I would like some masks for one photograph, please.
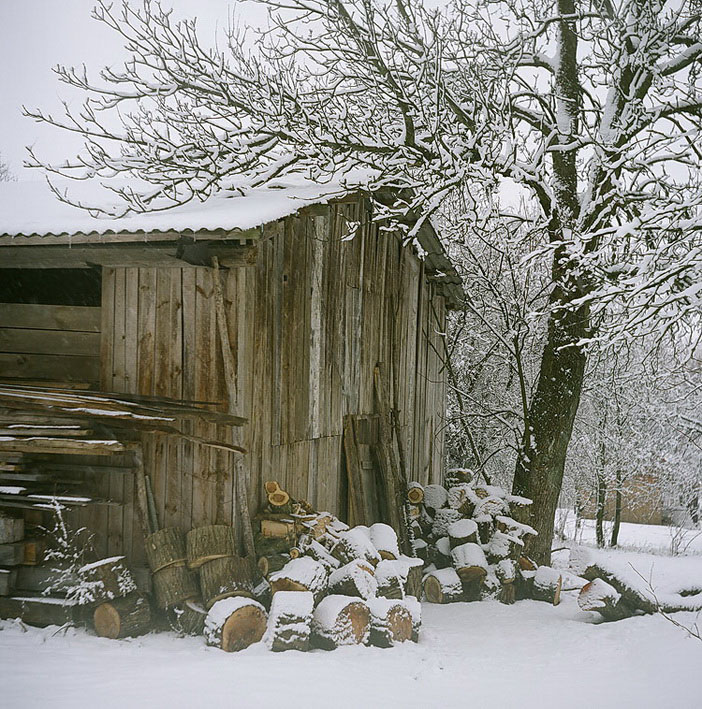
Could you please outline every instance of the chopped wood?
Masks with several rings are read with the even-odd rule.
[[[366,600],[376,595],[377,589],[377,583],[374,573],[374,567],[367,562],[357,559],[333,571],[330,575],[328,581],[328,590],[331,594],[360,597]]]
[[[325,565],[325,566],[329,572],[341,566],[341,562],[336,558],[319,542],[313,539],[306,547],[305,553]]]
[[[230,556],[224,556],[208,560],[200,566],[200,586],[205,606],[209,609],[217,601],[232,596],[243,596],[252,597],[256,580],[252,572],[251,563],[248,557]]]
[[[448,502],[448,492],[443,486],[436,484],[431,484],[424,487],[424,505],[426,509],[433,517],[439,509],[444,508]]]
[[[75,603],[63,598],[36,596],[12,596],[8,597],[0,597],[0,618],[20,618],[25,624],[41,627],[53,625],[61,626],[70,621],[76,621],[80,618]]]
[[[183,635],[200,635],[203,633],[207,612],[198,600],[191,600],[167,610],[167,618],[170,626],[174,631]]]
[[[187,559],[185,541],[185,536],[180,529],[173,527],[166,527],[146,537],[145,542],[146,557],[152,572],[154,572],[171,565],[185,565]]]
[[[339,646],[361,644],[366,644],[369,638],[370,626],[370,612],[366,603],[358,598],[336,595],[331,595],[324,598],[314,610],[312,624],[312,641],[318,647],[331,650]]]
[[[424,488],[420,483],[416,482],[410,482],[408,485],[407,500],[413,505],[418,505],[422,503],[424,499]]]
[[[151,624],[151,610],[147,599],[137,593],[132,593],[125,597],[106,602],[97,606],[93,614],[93,625],[98,636],[113,639],[138,636],[149,631]]]
[[[448,529],[450,525],[462,519],[461,513],[456,510],[447,508],[437,510],[434,518],[431,530],[431,536],[435,539],[448,536]]]
[[[431,572],[424,578],[424,593],[427,601],[431,603],[444,604],[459,601],[463,599],[463,588],[461,580],[456,571],[452,568],[440,569]]]
[[[186,546],[188,565],[191,569],[196,569],[206,562],[219,558],[233,556],[235,552],[235,543],[233,529],[230,525],[208,525],[190,530],[186,536]]]
[[[482,548],[478,544],[470,543],[466,543],[452,549],[451,553],[454,566],[463,583],[469,583],[475,581],[482,581],[487,574],[488,566],[486,558]]]
[[[364,559],[369,562],[374,566],[381,560],[381,556],[372,543],[367,533],[364,532],[362,528],[357,526],[347,531],[341,532],[338,536],[337,542],[332,549],[332,555],[344,564],[348,563],[357,559]]]
[[[264,641],[271,650],[277,652],[291,650],[308,651],[310,642],[314,598],[312,592],[300,591],[279,591],[273,597],[270,610],[267,629]]]
[[[269,576],[269,580],[273,594],[279,591],[311,591],[317,602],[326,592],[328,576],[325,566],[311,557],[304,556],[290,561],[279,571]]]
[[[473,520],[467,519],[461,519],[450,524],[447,529],[448,536],[451,549],[462,544],[469,543],[478,543],[478,526]]]
[[[269,493],[267,497],[269,504],[275,507],[282,507],[290,503],[290,497],[288,493],[281,489],[279,489],[272,493]]]
[[[539,566],[533,578],[532,592],[532,596],[535,600],[539,600],[551,603],[555,606],[560,604],[560,598],[562,582],[562,577],[560,573],[550,567],[544,566]]]
[[[136,584],[126,564],[124,555],[100,560],[83,566],[78,571],[79,576],[87,588],[83,602],[88,603],[105,602],[124,597],[137,590]]]
[[[257,562],[258,568],[263,577],[267,577],[271,574],[276,572],[283,568],[288,561],[292,558],[289,554],[282,553],[280,554],[276,554],[260,556]]]
[[[597,611],[605,621],[615,621],[627,618],[635,615],[636,609],[631,608],[622,598],[615,588],[599,577],[587,583],[581,590],[578,596],[578,604],[581,609],[587,611]]]
[[[382,559],[393,560],[397,559],[400,555],[397,533],[391,526],[383,523],[376,523],[370,526],[369,531],[370,540],[379,553]]]
[[[412,616],[408,608],[400,602],[383,598],[374,598],[368,601],[368,606],[370,613],[370,627],[369,638],[370,644],[380,647],[386,648],[411,639],[413,635],[413,627]]]
[[[265,537],[288,540],[294,543],[296,534],[296,522],[292,519],[264,519],[260,521],[261,534]]]
[[[281,489],[279,483],[276,481],[265,481],[264,486],[267,496],[274,493]]]
[[[204,633],[207,644],[211,646],[218,647],[226,652],[233,652],[241,650],[262,639],[266,630],[267,620],[266,612],[263,606],[255,600],[239,596],[226,598],[216,602],[209,611],[205,621]]]
[[[403,576],[396,563],[392,560],[382,560],[375,569],[375,578],[377,585],[377,596],[390,599],[403,599],[405,594],[404,587],[405,584]]]
[[[184,603],[190,600],[196,600],[199,596],[199,590],[195,574],[185,566],[170,565],[153,574],[153,590],[157,606],[164,610]]]
[[[470,485],[466,483],[454,485],[448,489],[448,504],[450,508],[457,510],[465,517],[472,516],[478,499]]]

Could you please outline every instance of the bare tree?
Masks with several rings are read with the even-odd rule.
[[[16,178],[10,169],[9,165],[5,161],[0,153],[0,182],[4,182],[15,181]]]
[[[533,498],[531,523],[540,531],[531,552],[540,561],[547,561],[566,456],[585,372],[587,342],[604,335],[601,325],[611,323],[609,336],[637,328],[673,327],[680,317],[696,317],[699,305],[700,237],[700,164],[702,20],[698,2],[683,0],[673,6],[661,0],[455,0],[440,10],[426,8],[417,0],[268,0],[275,26],[254,48],[233,31],[223,51],[200,43],[194,21],[176,22],[157,3],[146,0],[140,10],[125,4],[120,12],[100,0],[94,15],[124,37],[130,57],[121,68],[106,68],[94,83],[84,69],[56,68],[60,79],[90,93],[83,110],[58,118],[39,111],[27,111],[32,117],[83,135],[86,148],[77,159],[62,166],[43,164],[44,169],[80,177],[138,176],[140,183],[114,187],[123,200],[120,210],[157,210],[203,196],[233,182],[243,189],[295,171],[321,179],[354,166],[371,170],[370,189],[390,188],[395,196],[389,205],[377,205],[375,216],[399,221],[410,212],[419,217],[406,235],[409,240],[455,191],[495,185],[506,178],[524,187],[533,198],[544,237],[539,249],[552,260],[546,335],[536,386],[530,399],[514,477],[514,492]],[[617,305],[620,317],[610,321],[599,317],[602,310]]]

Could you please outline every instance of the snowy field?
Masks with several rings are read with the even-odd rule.
[[[15,621],[0,621],[0,667],[3,707],[180,707],[277,707],[289,703],[311,709],[398,707],[562,708],[591,707],[696,709],[702,706],[702,643],[659,616],[642,616],[602,625],[594,614],[580,611],[572,590],[557,607],[529,600],[508,607],[497,602],[463,603],[441,606],[423,604],[423,628],[419,644],[406,643],[393,649],[354,647],[332,651],[272,653],[258,645],[232,655],[205,646],[202,639],[163,633],[125,641],[102,640],[83,630],[24,629]],[[694,581],[702,582],[702,554],[674,558],[651,554],[610,550],[591,552],[636,568],[661,591]],[[676,613],[675,619],[689,626],[702,618],[690,613]],[[555,554],[554,565],[565,567],[568,562],[568,551]],[[649,529],[649,537],[655,537],[658,531]]]

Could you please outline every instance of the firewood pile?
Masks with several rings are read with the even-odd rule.
[[[470,470],[455,469],[448,472],[446,487],[436,484],[423,486],[415,482],[408,484],[408,508],[415,552],[425,563],[423,589],[426,600],[433,603],[446,603],[496,598],[508,605],[519,599],[531,598],[556,604],[560,603],[561,575],[550,567],[539,566],[524,553],[525,540],[537,532],[528,525],[518,522],[519,510],[531,504],[530,500],[509,494],[501,488],[491,485],[479,485]]]

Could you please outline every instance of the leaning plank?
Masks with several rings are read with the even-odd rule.
[[[129,449],[129,444],[114,440],[89,440],[42,437],[38,436],[26,437],[0,436],[0,451],[6,451],[37,454],[46,453],[93,455],[120,453]]]

